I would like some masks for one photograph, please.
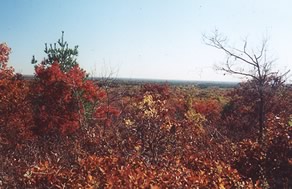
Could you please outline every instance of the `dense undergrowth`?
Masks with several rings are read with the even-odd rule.
[[[232,90],[211,88],[201,89],[190,87],[174,87],[153,84],[129,86],[125,85],[112,86],[105,84],[101,86],[87,79],[85,72],[76,65],[68,71],[62,71],[57,61],[51,65],[40,64],[36,66],[34,80],[25,80],[7,65],[10,49],[4,44],[0,44],[0,51],[0,163],[0,188],[7,188],[182,188],[292,188],[291,171],[292,156],[291,149],[292,89],[285,85],[272,96],[266,105],[266,128],[263,140],[258,140],[257,110],[255,97],[250,83],[244,83]]]

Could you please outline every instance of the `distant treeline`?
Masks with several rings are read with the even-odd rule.
[[[220,88],[232,88],[238,85],[240,83],[236,82],[230,82],[210,81],[198,81],[178,80],[172,80],[152,79],[145,79],[125,78],[103,78],[95,77],[90,79],[94,80],[99,81],[102,83],[105,81],[112,81],[110,82],[114,85],[115,84],[134,85],[138,85],[151,83],[149,84],[166,84],[176,86],[181,86],[179,85],[186,86],[195,86],[201,88],[217,87]]]
[[[120,85],[118,84],[127,85],[141,85],[149,83],[154,84],[166,84],[176,86],[181,86],[179,85],[186,86],[195,86],[201,88],[217,87],[218,88],[233,88],[235,87],[240,83],[236,82],[232,82],[212,81],[198,81],[178,80],[172,80],[152,79],[145,79],[125,78],[111,78],[93,77],[89,77],[89,79],[97,81],[99,81],[101,86],[102,84],[106,82],[111,84],[112,85]],[[34,75],[23,75],[24,79],[33,79]]]

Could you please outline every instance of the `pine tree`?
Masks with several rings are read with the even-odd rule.
[[[45,49],[44,51],[47,55],[48,56],[43,62],[44,65],[51,65],[56,61],[58,61],[60,65],[62,71],[65,72],[69,71],[71,68],[79,64],[77,62],[78,51],[78,47],[77,45],[72,49],[68,47],[68,45],[67,41],[64,41],[64,31],[62,31],[62,34],[61,39],[58,39],[58,42],[53,44],[51,44],[50,43],[49,48],[47,43],[45,43]],[[33,56],[31,63],[34,64],[38,63],[37,62],[37,59],[36,61],[35,56]]]

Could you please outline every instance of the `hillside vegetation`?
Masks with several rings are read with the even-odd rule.
[[[216,188],[220,189],[237,188],[292,188],[291,124],[292,120],[292,88],[282,83],[274,90],[276,80],[270,79],[265,85],[265,105],[264,130],[260,131],[258,119],[259,114],[257,94],[254,87],[254,80],[249,80],[232,89],[209,88],[201,89],[193,87],[171,86],[160,84],[126,85],[110,85],[110,79],[100,83],[87,79],[87,74],[75,63],[70,67],[65,67],[56,59],[52,58],[51,62],[36,63],[34,79],[24,80],[22,76],[15,73],[13,68],[7,65],[10,51],[6,44],[0,44],[0,188],[148,188],[152,189],[165,188]]]

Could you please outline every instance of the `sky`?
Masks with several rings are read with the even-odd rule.
[[[61,36],[61,31],[65,32],[64,39],[68,42],[70,47],[79,46],[78,63],[90,74],[97,77],[106,76],[112,73],[112,77],[172,80],[233,81],[237,81],[241,78],[224,74],[214,69],[214,65],[224,62],[226,55],[222,52],[205,44],[202,35],[211,33],[216,29],[221,33],[227,36],[229,44],[239,48],[243,46],[243,40],[247,39],[250,49],[255,49],[260,46],[264,38],[268,38],[268,54],[276,60],[274,69],[282,71],[292,69],[291,45],[292,41],[292,1],[288,0],[204,0],[1,0],[0,23],[0,43],[5,42],[11,47],[12,51],[9,62],[19,73],[32,75],[35,67],[30,63],[33,54],[40,62],[47,55],[43,52],[45,43],[55,43]]]

